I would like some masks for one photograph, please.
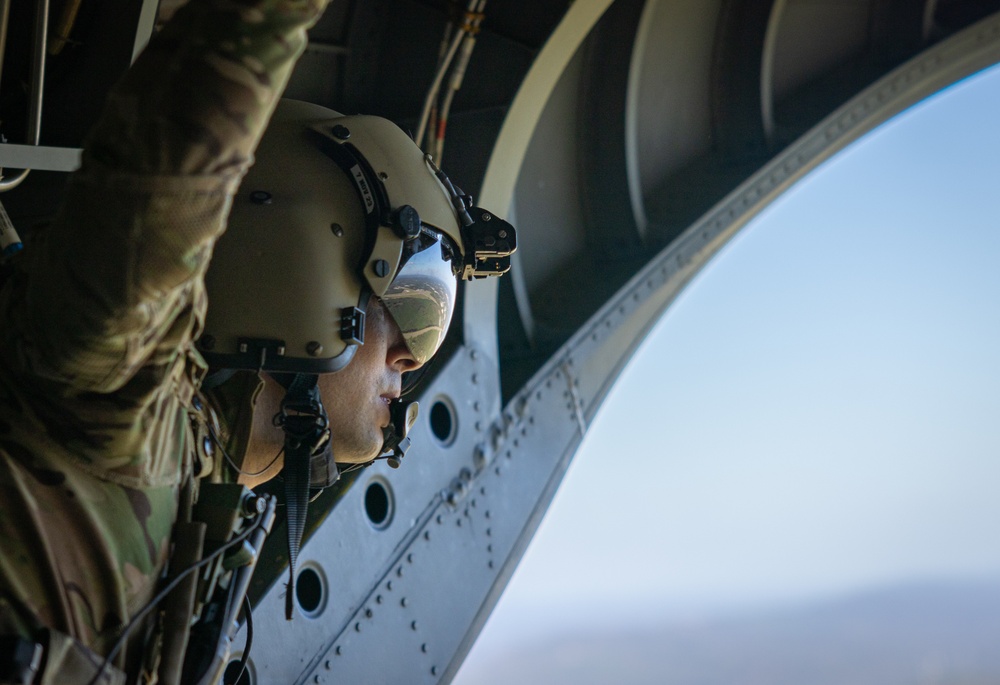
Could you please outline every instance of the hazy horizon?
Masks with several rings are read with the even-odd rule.
[[[660,620],[620,621],[602,624],[583,623],[544,637],[525,635],[498,649],[488,650],[463,670],[463,679],[485,685],[515,682],[525,685],[571,682],[581,685],[676,682],[721,685],[726,683],[782,685],[835,685],[846,682],[855,685],[968,685],[1000,682],[1000,650],[996,649],[996,636],[1000,634],[1000,579],[988,581],[927,581],[865,590],[836,597],[713,614],[664,617]]]

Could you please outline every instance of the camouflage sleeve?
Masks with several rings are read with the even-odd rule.
[[[205,305],[202,280],[215,241],[224,229],[232,196],[306,40],[305,31],[319,16],[327,0],[191,0],[155,38],[111,94],[102,117],[86,144],[82,167],[72,178],[65,202],[54,223],[27,256],[25,287],[5,316],[9,325],[0,344],[14,351],[15,364],[21,371],[58,384],[67,395],[118,391],[145,364],[168,368],[182,345],[198,332]]]

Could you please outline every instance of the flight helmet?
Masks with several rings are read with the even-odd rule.
[[[370,116],[344,116],[320,106],[284,99],[279,105],[257,151],[256,159],[234,199],[228,229],[218,242],[206,280],[209,304],[204,330],[196,346],[213,368],[313,374],[334,372],[346,366],[364,340],[364,315],[370,296],[378,297],[395,320],[414,359],[425,364],[442,344],[455,307],[457,277],[468,279],[507,272],[516,241],[513,227],[470,202],[399,127],[386,119]]]

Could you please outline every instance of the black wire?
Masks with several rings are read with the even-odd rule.
[[[390,452],[380,455],[367,462],[344,464],[338,464],[339,471],[341,475],[347,474],[352,472],[358,470],[372,466],[376,461],[389,459],[397,456],[393,453]]]
[[[355,463],[344,465],[339,466],[340,470],[340,474],[343,475],[372,465],[376,459],[380,458],[382,457],[377,457],[377,458],[367,462],[361,463]]]
[[[466,195],[457,189],[445,173],[438,168],[429,154],[425,154],[425,161],[431,168],[437,178],[448,191],[451,197],[452,204],[462,223],[466,227],[470,226],[474,223],[469,214],[465,199]]]
[[[244,594],[243,603],[245,612],[247,636],[244,650],[239,663],[239,672],[236,678],[233,682],[233,685],[239,685],[247,668],[250,651],[252,647],[253,635],[252,607],[248,596]]]
[[[284,445],[266,466],[260,472],[247,472],[242,470],[231,457],[220,439],[210,424],[206,425],[211,438],[221,452],[223,456],[233,470],[234,470],[240,475],[255,477],[262,475],[268,471],[277,461],[284,451]]]
[[[215,558],[244,541],[261,525],[264,519],[264,514],[258,514],[249,528],[238,536],[214,551],[211,555],[189,566],[180,573],[155,596],[137,613],[133,617],[125,627],[112,649],[106,656],[94,677],[89,681],[87,685],[96,685],[109,663],[115,658],[125,642],[128,636],[145,616],[161,601],[190,573],[212,562]]]

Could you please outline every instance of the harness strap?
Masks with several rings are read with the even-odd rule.
[[[162,657],[159,665],[158,682],[162,685],[180,685],[182,678],[182,669],[189,642],[192,617],[199,577],[192,572],[169,594],[162,605],[163,615],[163,635]],[[174,535],[175,547],[170,563],[170,579],[175,578],[178,572],[201,560],[207,524],[199,521],[178,521]]]
[[[61,632],[48,629],[48,647],[46,651],[46,661],[40,685],[65,685],[66,683],[89,682],[101,667],[104,660],[77,640]],[[109,664],[103,668],[99,678],[94,681],[96,685],[123,685],[127,682],[125,673]]]
[[[288,533],[289,579],[286,588],[286,620],[292,620],[294,607],[295,569],[306,522],[310,491],[311,463],[315,455],[321,455],[331,463],[329,432],[329,420],[320,396],[317,374],[296,374],[287,388],[282,403],[278,422],[285,434],[284,450],[285,454],[284,476]]]

